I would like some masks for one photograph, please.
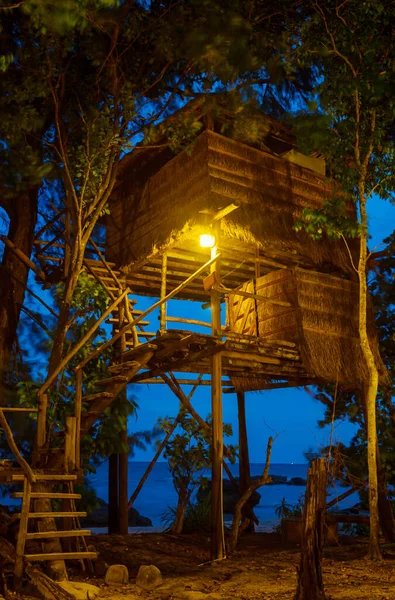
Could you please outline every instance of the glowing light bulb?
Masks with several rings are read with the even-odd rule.
[[[214,247],[215,243],[215,239],[213,235],[209,234],[202,234],[200,237],[200,243],[201,247],[206,248],[210,248]]]

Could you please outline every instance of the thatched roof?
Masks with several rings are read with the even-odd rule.
[[[305,207],[320,208],[335,192],[334,183],[326,177],[268,151],[259,150],[207,130],[198,137],[190,153],[182,152],[167,163],[163,154],[161,160],[165,164],[147,180],[140,175],[141,186],[121,184],[117,189],[107,233],[107,257],[124,267],[150,254],[154,248],[163,249],[182,244],[190,248],[197,238],[197,231],[208,219],[203,213],[216,212],[231,203],[238,203],[240,207],[222,220],[223,241],[237,239],[247,246],[254,245],[275,256],[277,252],[294,258],[295,264],[304,264],[303,257],[317,267],[339,268],[343,271],[351,270],[349,255],[343,242],[322,238],[318,243],[303,231],[296,232],[294,227]]]

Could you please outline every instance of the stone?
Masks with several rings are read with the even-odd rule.
[[[100,595],[100,589],[96,586],[87,583],[67,581],[63,581],[58,583],[58,585],[63,588],[66,592],[70,593],[76,600],[93,600]]]
[[[107,570],[105,577],[105,584],[112,586],[117,586],[124,585],[129,583],[129,574],[128,570],[126,566],[117,564],[118,565],[111,565]]]
[[[136,580],[136,584],[140,587],[148,591],[152,590],[161,585],[163,581],[161,572],[156,566],[152,565],[141,565],[138,572]]]

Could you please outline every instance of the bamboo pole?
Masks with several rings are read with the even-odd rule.
[[[75,455],[76,459],[76,469],[80,469],[81,463],[81,452],[80,448],[81,434],[81,422],[82,400],[83,373],[80,369],[75,372],[75,394],[76,392],[75,402],[76,431],[75,441],[76,447]]]
[[[223,459],[223,428],[222,405],[222,353],[218,352],[211,357],[211,379],[212,383],[211,390],[212,424],[212,470],[211,493],[211,560],[220,560],[225,558],[224,525],[223,518],[223,473],[222,469]],[[220,293],[212,287],[211,294],[212,333],[214,337],[221,328],[221,312]],[[211,257],[213,261],[209,272],[216,274],[216,281],[220,284],[220,264],[219,260],[214,261],[217,254],[217,249],[215,245],[211,250]],[[217,245],[219,243],[220,229],[220,222],[216,222],[213,227]]]
[[[64,358],[50,376],[44,383],[38,391],[38,396],[42,395],[52,384],[71,359],[85,344],[92,336],[102,323],[111,313],[114,309],[123,299],[127,294],[129,290],[125,290],[107,309],[99,318],[92,327],[86,334],[72,349]],[[76,367],[76,371],[86,364],[82,363]]]
[[[16,460],[25,474],[28,481],[31,484],[36,482],[36,478],[31,468],[22,456],[19,451],[14,438],[11,430],[5,417],[2,409],[0,409],[0,425],[3,430],[7,440],[10,449],[15,457]]]
[[[175,317],[170,317],[168,316],[164,319],[168,322],[173,322],[189,324],[202,326],[205,327],[210,328],[213,326],[209,323],[207,323],[203,321],[192,319],[181,318]]]
[[[133,493],[129,500],[128,506],[130,510],[131,506],[132,507],[140,492],[149,475],[153,469],[162,452],[170,438],[177,426],[180,418],[178,414],[174,421],[172,426],[161,443],[158,447],[156,452],[154,456],[148,466],[144,474],[140,480]]]
[[[125,333],[135,326],[149,314],[166,302],[175,296],[204,271],[214,263],[220,256],[218,253],[214,258],[212,258],[198,269],[189,277],[185,280],[162,299],[159,300],[146,310],[142,312],[139,316],[121,330],[112,338],[104,343],[102,345],[89,355],[80,363],[79,368],[81,368],[86,365],[89,361],[97,356],[121,337]]]
[[[36,266],[19,248],[17,248],[15,244],[4,235],[0,235],[0,239],[19,259],[39,277],[42,281],[46,281],[45,273]]]
[[[166,295],[166,288],[167,266],[167,254],[165,251],[162,258],[161,275],[161,287],[160,296],[162,300]],[[166,303],[163,303],[160,307],[160,332],[163,333],[166,329]]]
[[[130,509],[135,501],[143,486],[148,477],[155,465],[159,457],[177,426],[180,420],[180,412],[175,419],[171,427],[163,440],[159,446],[158,445],[157,451],[154,456],[137,486],[135,490],[130,498],[128,506]],[[187,398],[188,402],[190,401],[200,382],[202,376],[200,375],[198,379],[194,384],[194,386],[190,392]]]

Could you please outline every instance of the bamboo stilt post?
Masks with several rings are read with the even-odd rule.
[[[129,452],[127,451],[118,455],[118,466],[119,506],[119,533],[124,535],[128,533],[128,518],[129,514],[128,497],[128,464]],[[121,434],[124,443],[128,446],[127,423]]]
[[[118,454],[111,454],[109,457],[108,470],[109,474],[108,481],[108,533],[111,534],[119,533],[118,528],[119,522],[118,518],[119,510],[119,483],[118,458]]]
[[[166,296],[166,291],[167,269],[167,254],[165,251],[162,258],[161,277],[161,299]],[[163,303],[160,307],[160,332],[163,333],[166,329],[166,316],[167,304]]]
[[[129,302],[127,295],[125,298],[125,314],[127,319],[129,323],[133,323],[133,317],[130,311]],[[132,327],[132,330],[133,346],[136,347],[140,344],[139,343],[136,327]]]
[[[308,473],[303,519],[303,530],[300,565],[298,573],[298,585],[294,600],[326,600],[322,577],[322,554],[324,534],[325,507],[326,501],[327,470],[325,459],[321,458],[313,461]]]
[[[37,451],[45,446],[46,438],[47,418],[47,414],[48,396],[46,393],[40,394],[39,392],[38,397],[38,406],[39,410],[37,418],[36,448],[34,449]],[[34,463],[35,462],[40,459],[38,451],[37,454],[34,459]]]
[[[31,482],[25,477],[20,522],[16,549],[15,574],[15,587],[19,586],[23,575],[24,565],[24,555],[27,531],[28,529],[28,521],[30,508],[31,490]]]
[[[121,435],[122,440],[126,447],[126,451],[118,454],[118,503],[117,528],[119,533],[124,535],[128,533],[128,517],[129,513],[128,502],[128,464],[129,452],[127,428],[127,417]],[[118,317],[119,319],[118,326],[120,331],[122,329],[125,318],[126,304],[127,298],[125,298],[125,303],[121,303],[119,307]],[[119,339],[118,350],[121,356],[126,350],[126,336],[125,334]],[[121,393],[124,401],[126,402],[126,386]],[[97,249],[99,253],[101,252]]]
[[[75,460],[76,470],[80,469],[81,465],[81,452],[80,448],[81,436],[81,422],[82,400],[83,373],[80,368],[76,372],[75,387],[76,385],[75,408],[75,416],[76,420],[75,429],[76,434],[75,437]]]
[[[65,473],[74,473],[76,466],[76,451],[77,447],[76,438],[76,432],[77,418],[74,416],[67,416],[66,419],[65,449]]]
[[[204,429],[210,433],[212,432],[208,424],[196,411],[178,384],[177,380],[171,372],[169,377],[163,372],[161,376],[163,380],[169,387],[188,411],[199,424],[202,429]],[[239,487],[227,464],[223,458],[223,467],[235,490],[239,493],[240,491]],[[248,512],[251,519],[257,524],[259,523],[252,509],[248,506]],[[224,445],[224,454],[230,458],[231,454],[226,445]]]
[[[223,473],[222,469],[223,459],[223,429],[222,406],[222,361],[221,352],[212,355],[211,361],[212,379],[211,395],[212,417],[212,473],[211,496],[211,560],[220,560],[225,558],[224,527],[223,516]],[[216,336],[221,329],[221,304],[219,292],[213,287],[211,296],[212,335]],[[220,222],[214,224],[215,245],[211,250],[211,260],[215,259],[219,243],[220,229]],[[216,285],[220,285],[220,263],[218,259],[210,266],[210,272],[215,274]]]

